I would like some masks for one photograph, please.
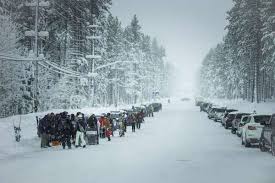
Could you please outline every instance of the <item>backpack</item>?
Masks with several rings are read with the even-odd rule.
[[[79,123],[78,126],[79,124],[79,128],[80,132],[85,132],[85,130],[83,126]]]

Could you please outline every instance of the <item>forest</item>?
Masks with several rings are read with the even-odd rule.
[[[129,19],[129,25],[123,26],[120,20],[110,12],[112,4],[111,0],[51,0],[45,1],[39,0],[0,0],[0,79],[0,117],[4,117],[17,114],[46,111],[54,109],[65,109],[130,104],[147,101],[155,97],[164,96],[168,94],[168,83],[170,68],[169,64],[165,62],[165,48],[159,44],[157,39],[144,33],[137,15]]]
[[[199,81],[199,91],[201,96],[212,98],[229,99],[241,99],[253,102],[264,102],[275,97],[275,0],[233,0],[233,7],[227,13],[228,24],[226,27],[227,33],[224,38],[216,47],[211,49],[204,59],[200,72]]]

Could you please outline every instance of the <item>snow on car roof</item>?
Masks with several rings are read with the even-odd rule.
[[[269,113],[267,114],[256,114],[258,113],[250,115],[254,117],[255,116],[269,116],[273,115]]]
[[[231,114],[238,114],[243,112],[235,111],[233,112],[228,113]]]
[[[240,111],[236,111],[232,113],[237,114],[244,114],[251,115],[253,113],[251,112],[246,112]]]

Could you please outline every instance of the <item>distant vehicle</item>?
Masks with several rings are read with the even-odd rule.
[[[185,102],[186,101],[190,101],[191,99],[186,97],[184,98],[182,98],[181,101]]]
[[[153,103],[149,105],[152,106],[153,106],[154,112],[158,112],[162,110],[162,104],[160,103]]]
[[[220,108],[218,108],[215,112],[214,117],[214,121],[217,122],[221,122],[225,112],[226,112],[226,108],[224,107]]]
[[[273,114],[269,121],[261,125],[264,125],[264,127],[261,134],[259,145],[261,151],[264,152],[270,149],[273,156],[275,156],[275,114]]]
[[[196,100],[195,103],[196,106],[201,106],[203,103],[203,101],[200,101]]]
[[[215,113],[219,108],[215,107],[214,107],[210,109],[208,113],[208,118],[210,119],[214,119]]]
[[[242,135],[243,127],[248,121],[248,119],[249,115],[247,116],[242,116],[241,120],[238,126],[236,133],[238,137],[241,137]]]
[[[118,120],[120,116],[121,113],[122,115],[122,112],[120,111],[111,111],[110,113],[110,117],[113,119]]]
[[[201,108],[203,112],[207,112],[207,110],[208,110],[211,105],[212,107],[212,104],[210,103],[204,102],[201,104]]]
[[[203,98],[201,97],[196,97],[195,100],[195,105],[197,106],[201,106],[204,102],[203,103]]]
[[[244,125],[242,133],[242,145],[245,145],[245,147],[249,147],[252,145],[250,144],[255,144],[259,143],[262,132],[264,125],[261,125],[267,123],[270,119],[271,115],[262,115],[254,114],[249,116],[246,124]]]
[[[209,114],[213,108],[218,107],[218,106],[211,103],[209,103],[206,109],[206,113]]]
[[[122,116],[122,112],[120,111],[111,111],[110,113],[110,117],[113,121],[113,123],[114,127],[113,125],[114,130],[117,130],[119,126],[119,119],[121,114]]]
[[[239,124],[240,123],[243,116],[247,116],[251,114],[248,113],[237,113],[235,116],[235,117],[232,122],[231,132],[232,134],[236,134]]]

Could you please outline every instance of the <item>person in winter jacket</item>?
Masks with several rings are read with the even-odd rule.
[[[135,127],[136,125],[134,117],[134,114],[129,114],[128,117],[128,123],[131,124],[132,128],[132,132],[135,132]]]
[[[76,135],[77,129],[77,125],[76,118],[74,114],[71,114],[70,118],[71,130],[72,138],[72,142],[75,146]]]
[[[105,128],[106,120],[104,116],[102,115],[99,120],[100,126],[100,136],[101,138],[105,138],[106,129]]]
[[[105,124],[106,134],[105,134],[108,139],[108,141],[111,141],[112,129],[112,125],[107,117],[106,119],[105,117]]]
[[[138,113],[137,116],[137,129],[140,129],[141,127],[141,123],[142,123],[144,119],[144,115],[143,111],[142,111]]]
[[[148,116],[154,117],[154,108],[152,104],[150,107],[150,115]]]
[[[109,113],[108,112],[106,117],[109,122],[111,126],[111,132],[112,136],[114,136],[113,131],[114,133],[115,128],[114,130],[114,122],[112,118],[111,119],[111,114]]]
[[[88,126],[94,130],[97,130],[97,121],[98,121],[95,115],[93,114],[89,117],[88,122]]]
[[[122,115],[121,114],[118,121],[119,125],[119,136],[121,137],[125,135],[125,124],[124,119]]]
[[[40,120],[38,128],[41,138],[41,148],[45,148],[50,147],[49,142],[49,115],[46,115],[45,117]]]
[[[71,149],[71,145],[72,129],[72,123],[71,125],[70,121],[66,121],[63,127],[61,139],[61,142],[64,150],[66,147],[67,145],[69,149]]]
[[[128,116],[127,113],[125,113],[123,118],[124,126],[124,131],[127,132],[127,120]]]
[[[78,147],[80,146],[84,148],[86,147],[86,143],[84,137],[84,135],[86,127],[83,114],[79,113],[81,114],[78,114],[76,121],[77,119],[77,130],[76,135],[75,146]],[[81,143],[79,143],[79,140],[81,140]]]

